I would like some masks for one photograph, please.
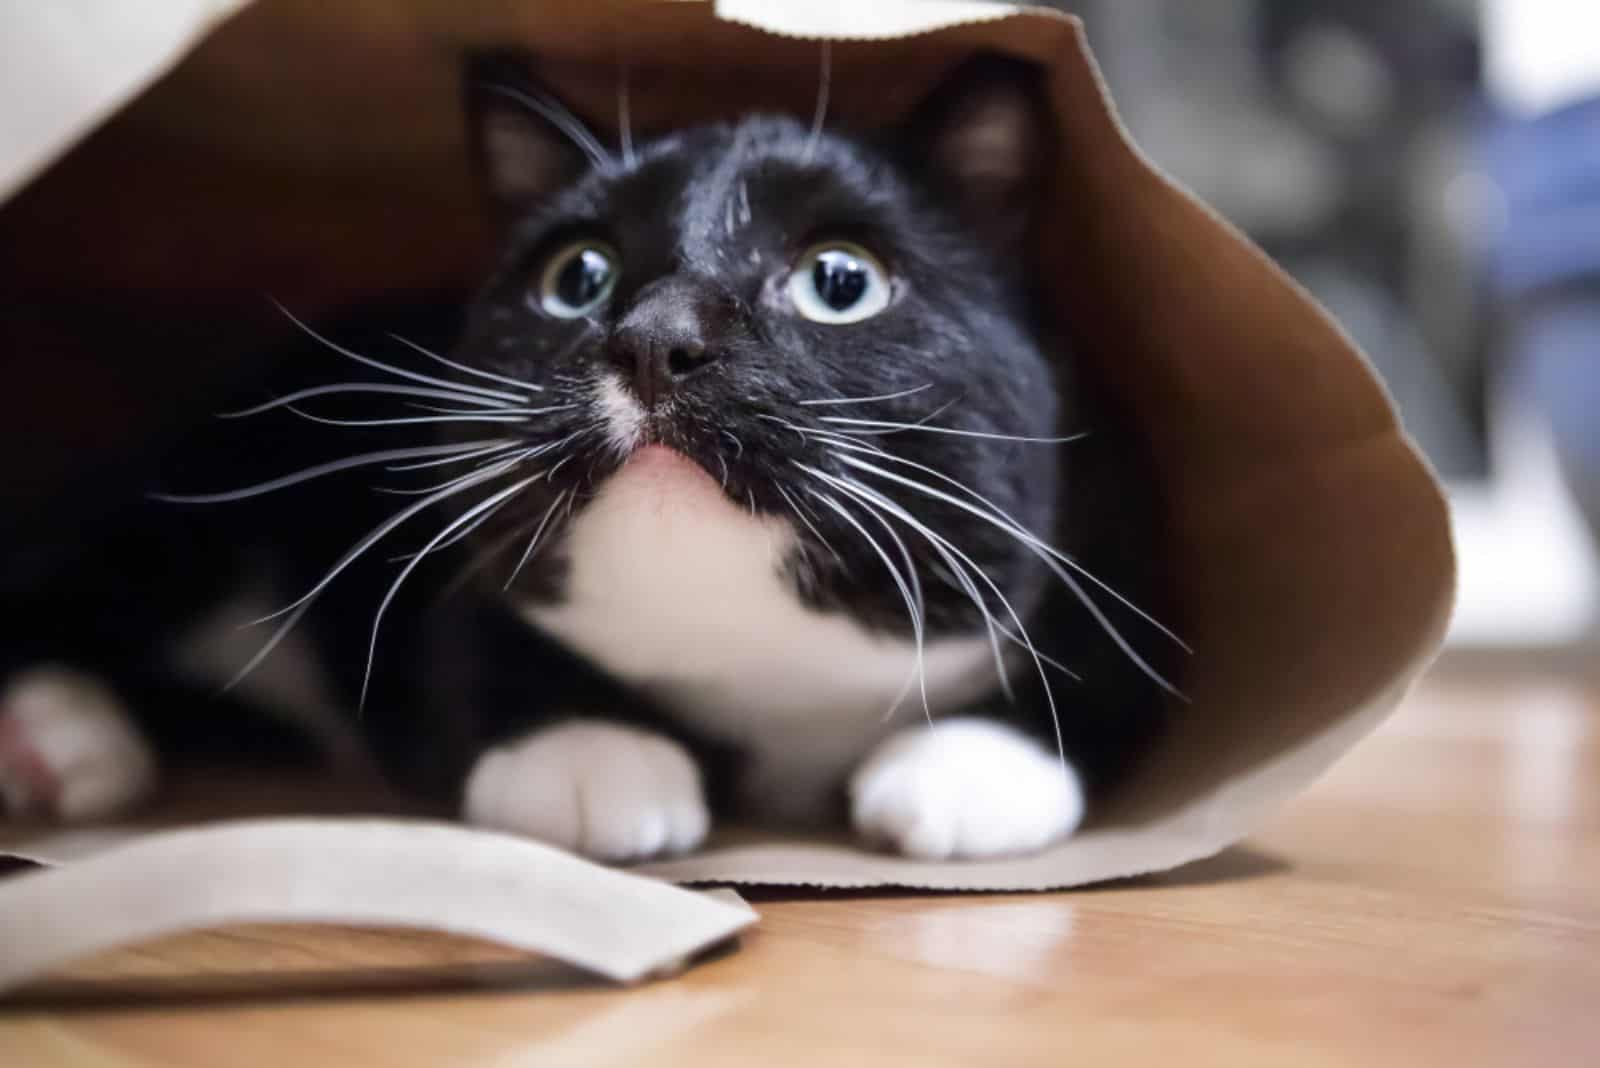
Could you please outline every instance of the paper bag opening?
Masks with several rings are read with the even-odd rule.
[[[249,227],[235,249],[198,254],[197,238],[141,275],[137,256],[92,268],[45,256],[46,285],[83,281],[137,295],[191,281],[190,296],[316,259],[329,240],[316,219],[369,244],[366,256],[329,256],[321,271],[289,281],[304,307],[328,306],[351,294],[468,281],[481,259],[481,234],[448,221],[465,203],[465,152],[455,110],[454,59],[468,45],[525,46],[539,58],[541,75],[600,128],[613,122],[618,64],[628,64],[636,127],[653,130],[761,107],[809,116],[814,105],[820,39],[831,39],[832,111],[841,123],[882,124],[905,114],[943,75],[978,52],[1000,52],[1041,66],[1060,135],[1048,220],[1031,249],[1067,327],[1136,422],[1159,470],[1182,628],[1193,647],[1173,728],[1088,830],[1039,856],[977,864],[929,864],[875,855],[848,844],[745,837],[646,870],[681,881],[999,889],[1059,887],[1158,870],[1211,854],[1248,833],[1281,801],[1308,783],[1392,708],[1434,653],[1450,609],[1454,567],[1443,498],[1365,362],[1338,329],[1275,265],[1141,157],[1120,128],[1075,19],[987,4],[886,4],[814,11],[756,0],[550,4],[462,9],[432,0],[411,0],[386,18],[269,1],[239,17],[96,142],[176,144],[206,168],[253,175],[249,199],[201,193],[194,210],[217,221],[307,214],[292,228]],[[411,217],[433,212],[409,245],[395,246],[384,211],[360,209],[335,218],[336,202],[273,192],[275,174],[375,191],[392,172],[406,175],[375,198]],[[372,125],[354,137],[330,137],[312,112],[331,98]],[[71,159],[37,186],[37,204],[80,177]],[[341,62],[361,79],[328,75]],[[230,107],[256,122],[223,121]]]

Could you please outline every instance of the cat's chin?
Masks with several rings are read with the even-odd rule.
[[[703,466],[684,453],[663,444],[648,444],[634,450],[607,482],[607,491],[648,494],[679,504],[694,506],[717,502],[730,508],[734,507],[720,485]]]
[[[663,444],[653,443],[636,448],[625,460],[620,471],[643,472],[659,477],[674,477],[675,472],[678,476],[711,478],[704,468],[683,452]]]

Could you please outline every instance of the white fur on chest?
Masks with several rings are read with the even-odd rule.
[[[742,748],[754,763],[745,779],[747,799],[776,814],[802,817],[851,771],[877,740],[923,714],[919,691],[904,689],[917,665],[913,642],[872,634],[843,615],[818,613],[803,605],[780,572],[795,537],[789,524],[775,518],[756,518],[733,504],[701,470],[674,454],[649,449],[652,455],[631,461],[573,521],[563,545],[570,569],[563,604],[525,606],[528,618],[615,675],[665,701],[687,723]],[[970,700],[993,684],[993,667],[986,639],[931,642],[923,652],[929,701],[935,714]],[[897,715],[885,715],[904,692]]]

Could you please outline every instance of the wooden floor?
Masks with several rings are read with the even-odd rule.
[[[180,939],[99,961],[0,1009],[0,1065],[156,1066],[473,1065],[931,1065],[944,1063],[1139,1066],[1600,1065],[1600,688],[1533,671],[1450,671],[1439,676],[1381,732],[1246,847],[1169,877],[1075,894],[1000,897],[753,896],[763,921],[740,948],[671,981],[631,991],[610,990],[548,963],[526,962],[475,944],[401,934],[251,929]]]

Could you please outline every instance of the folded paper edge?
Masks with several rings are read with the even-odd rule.
[[[447,824],[366,819],[289,819],[240,821],[156,833],[64,866],[11,876],[0,882],[0,992],[92,954],[165,935],[237,923],[332,923],[422,929],[473,937],[545,955],[624,984],[675,971],[695,955],[733,936],[757,920],[749,906],[582,860],[566,852],[513,836]]]
[[[0,14],[0,96],[12,100],[27,99],[33,105],[26,124],[18,117],[0,145],[0,205],[24,188],[100,124],[110,118],[181,61],[219,25],[254,0],[166,0],[164,18],[151,21],[151,6],[122,4],[114,0],[75,0],[78,31],[96,17],[112,24],[137,20],[140,32],[118,34],[113,64],[80,62],[84,44],[77,33],[53,35],[50,30],[73,17],[68,0],[51,0],[52,10],[44,5],[9,5]]]
[[[1023,12],[1070,18],[1052,9],[1033,8],[988,0],[874,0],[870,3],[853,2],[796,4],[788,0],[714,0],[714,11],[718,19],[743,25],[777,36],[808,39],[846,41],[892,40],[983,22],[1001,21]]]

